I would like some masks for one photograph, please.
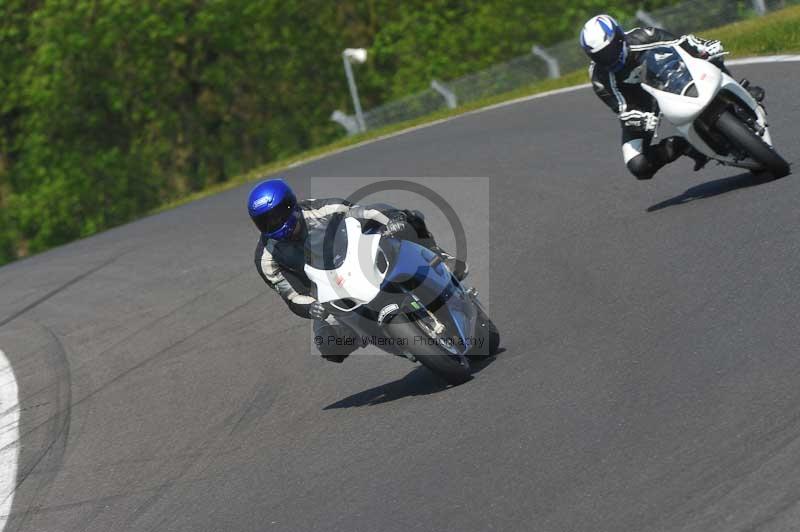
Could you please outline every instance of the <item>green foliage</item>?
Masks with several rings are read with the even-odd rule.
[[[0,109],[0,205],[3,209],[0,232],[0,261],[67,242],[128,220],[164,202],[227,179],[249,167],[331,140],[338,132],[328,119],[331,110],[342,103],[340,35],[332,22],[338,16],[332,2],[230,1],[50,0],[36,4],[25,0],[1,4],[0,48],[4,65],[0,80],[4,96]]]
[[[369,43],[372,56],[370,67],[359,80],[365,97],[373,104],[388,98],[395,98],[426,87],[435,78],[446,80],[482,69],[512,57],[529,53],[533,43],[545,45],[571,38],[576,39],[581,26],[592,15],[607,11],[626,20],[641,6],[651,9],[675,3],[669,0],[642,2],[635,0],[575,0],[562,3],[542,0],[497,0],[490,2],[479,0],[405,0],[387,17]]]
[[[0,182],[0,264],[130,220],[161,205],[226,182],[248,169],[340,139],[340,127],[329,121],[331,110],[351,108],[340,56],[343,47],[369,47],[369,64],[356,68],[359,86],[366,109],[427,86],[432,78],[447,80],[527,52],[534,41],[543,45],[575,37],[583,20],[602,10],[626,19],[639,7],[656,8],[676,0],[576,0],[561,3],[538,0],[336,0],[3,0],[0,4]]]
[[[726,43],[726,47],[733,55],[743,55],[776,54],[800,50],[800,6],[794,6],[774,13],[733,24],[715,31],[708,32],[708,36],[722,40]]]

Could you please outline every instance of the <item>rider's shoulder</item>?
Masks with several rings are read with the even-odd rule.
[[[302,210],[315,210],[330,205],[344,205],[351,206],[353,203],[341,198],[308,198],[299,201],[298,203]]]
[[[256,260],[259,261],[266,256],[270,256],[273,252],[276,241],[270,238],[263,234],[259,234],[258,240],[255,251]]]
[[[641,47],[646,47],[649,45],[671,43],[677,39],[675,35],[668,31],[661,28],[651,27],[638,27],[626,32],[626,39],[633,51],[640,51]]]
[[[652,27],[636,27],[626,32],[626,38],[629,44],[632,45],[647,44],[656,41],[659,37],[659,33],[657,29]]]

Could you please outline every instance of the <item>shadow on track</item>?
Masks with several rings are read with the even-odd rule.
[[[417,366],[401,379],[357,393],[335,402],[322,409],[326,410],[370,406],[373,406],[407,397],[429,395],[447,390],[449,386],[423,366]],[[478,373],[495,361],[494,357],[487,360],[478,362],[472,362],[473,374]],[[505,350],[501,348],[498,355]],[[460,386],[469,385],[465,383]]]
[[[684,204],[700,199],[706,199],[740,189],[763,184],[773,180],[771,176],[767,175],[755,175],[749,172],[738,175],[708,182],[692,187],[679,195],[659,203],[651,206],[646,209],[647,212],[655,212],[668,207]]]

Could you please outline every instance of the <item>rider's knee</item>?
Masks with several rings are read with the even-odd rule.
[[[327,321],[315,320],[314,327],[315,343],[321,355],[330,360],[340,362],[359,347],[359,342],[352,330],[340,324]]]
[[[643,154],[641,154],[634,157],[627,162],[627,169],[635,176],[637,180],[648,180],[653,177],[657,169]]]
[[[402,212],[405,214],[407,223],[414,229],[417,239],[422,239],[431,238],[432,236],[427,227],[423,213],[417,210],[403,210]]]

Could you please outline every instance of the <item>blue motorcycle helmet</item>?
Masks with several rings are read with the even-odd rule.
[[[286,240],[291,240],[298,225],[303,223],[301,211],[294,193],[285,181],[281,179],[272,179],[260,183],[251,191],[248,200],[248,212],[250,217],[263,236],[267,238],[281,241]]]

